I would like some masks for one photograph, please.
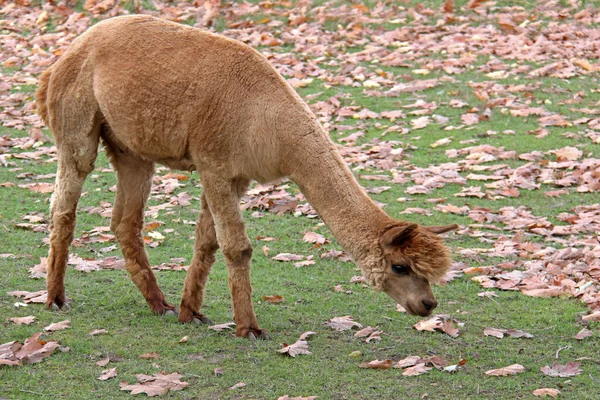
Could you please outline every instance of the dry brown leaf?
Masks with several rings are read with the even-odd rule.
[[[578,340],[582,340],[593,335],[592,331],[587,328],[584,327],[575,337]]]
[[[229,323],[219,324],[214,325],[207,327],[210,329],[218,332],[226,330],[232,330],[235,325],[235,323],[233,322],[227,322]]]
[[[135,394],[146,393],[149,397],[162,395],[166,394],[170,391],[176,391],[181,390],[188,386],[189,383],[179,380],[184,376],[176,373],[166,375],[162,373],[158,373],[151,376],[140,374],[136,375],[139,383],[133,384],[129,384],[125,382],[121,382],[120,385],[121,390],[131,391],[131,394]]]
[[[555,398],[561,393],[560,390],[552,388],[541,388],[533,391],[532,394],[537,397],[542,397],[549,396]]]
[[[36,317],[34,316],[28,316],[24,317],[12,317],[8,320],[18,325],[28,325],[34,322]]]
[[[279,295],[274,295],[272,296],[262,296],[262,299],[267,302],[273,304],[280,303],[283,301],[283,297]]]
[[[580,362],[569,362],[564,365],[558,363],[554,363],[551,367],[547,365],[539,369],[545,375],[553,377],[569,377],[579,375],[584,371],[580,367]]]
[[[393,363],[391,359],[388,359],[384,360],[374,360],[367,363],[363,363],[359,365],[360,368],[377,369],[389,369]]]
[[[189,338],[189,336],[187,335],[183,337],[178,341],[178,343],[182,343],[183,344],[188,342]]]
[[[305,257],[300,255],[289,253],[281,253],[271,258],[273,259],[273,260],[285,262],[292,261],[299,261],[304,259]]]
[[[103,370],[101,374],[97,379],[100,380],[105,381],[112,378],[116,377],[117,375],[116,366],[115,368],[104,370]]]
[[[234,390],[236,389],[245,387],[247,385],[243,382],[239,382],[235,384],[228,389],[230,390]]]
[[[286,354],[292,357],[301,354],[308,355],[312,354],[308,349],[308,342],[304,340],[300,339],[295,342],[294,344],[288,345],[284,343],[284,347],[278,351],[279,353]]]
[[[582,321],[587,321],[585,322],[594,321],[600,321],[600,311],[596,311],[586,316],[582,316]]]
[[[43,329],[47,332],[52,332],[56,331],[63,330],[70,328],[70,320],[65,320],[57,323],[53,323]]]
[[[105,329],[101,328],[102,329],[96,329],[88,335],[95,336],[103,334],[107,334],[109,332]]]
[[[359,337],[361,338],[366,337],[370,335],[377,330],[374,328],[369,326],[367,327],[362,329],[358,331],[354,334],[355,337]]]
[[[419,363],[411,367],[405,368],[402,374],[402,375],[407,376],[417,376],[426,373],[433,368],[432,367],[428,367],[425,363]]]
[[[362,328],[362,325],[359,323],[352,320],[354,319],[350,316],[345,316],[341,317],[335,317],[327,321],[323,326],[328,326],[332,328],[337,331],[343,331],[351,329],[355,327]]]
[[[490,370],[485,372],[486,375],[495,376],[504,376],[513,375],[524,372],[526,370],[525,369],[522,365],[518,364],[514,364],[509,366],[497,369]]]
[[[95,363],[97,364],[95,365],[103,367],[107,365],[110,361],[110,357],[107,357]]]
[[[421,362],[421,357],[417,356],[410,356],[398,361],[394,366],[394,368],[404,368],[413,366]]]

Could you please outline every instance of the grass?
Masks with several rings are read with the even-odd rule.
[[[583,327],[579,320],[587,308],[577,300],[557,298],[545,299],[527,297],[518,292],[496,291],[497,297],[489,299],[476,295],[485,290],[467,276],[433,289],[440,303],[436,313],[451,315],[462,323],[458,339],[438,333],[418,332],[411,327],[420,319],[397,312],[388,296],[348,282],[358,272],[352,263],[320,259],[320,253],[339,246],[319,220],[289,215],[254,218],[245,212],[248,234],[255,248],[252,272],[255,309],[262,327],[270,332],[274,340],[252,342],[194,325],[180,325],[174,317],[154,317],[125,271],[78,272],[69,267],[66,283],[67,295],[74,300],[72,310],[56,312],[46,310],[40,304],[15,309],[16,298],[4,293],[15,290],[42,290],[45,282],[29,278],[29,269],[47,255],[46,233],[15,228],[27,213],[38,212],[48,217],[49,194],[34,193],[17,185],[37,181],[21,174],[43,175],[55,172],[55,165],[46,155],[39,160],[7,159],[8,165],[0,168],[0,183],[11,182],[17,186],[0,187],[0,254],[15,254],[0,260],[0,343],[23,340],[54,322],[70,319],[72,328],[43,336],[70,348],[34,365],[0,369],[0,399],[60,398],[65,399],[130,398],[131,394],[119,391],[119,381],[135,382],[135,374],[180,372],[191,386],[164,397],[184,399],[275,399],[281,396],[317,396],[322,399],[464,398],[468,399],[532,398],[531,391],[543,387],[559,388],[563,399],[596,399],[600,397],[600,365],[597,322],[590,325],[596,336],[582,341],[573,338]],[[388,133],[384,140],[398,140],[408,149],[409,166],[427,167],[457,160],[446,157],[445,149],[473,146],[460,141],[471,140],[523,153],[577,146],[592,157],[600,157],[600,147],[592,145],[579,126],[549,129],[550,135],[541,140],[528,133],[538,127],[536,118],[516,118],[494,108],[491,119],[473,127],[447,131],[435,123],[407,134]],[[489,58],[479,57],[474,69],[432,89],[396,98],[377,98],[364,95],[363,89],[343,86],[326,87],[319,79],[298,91],[304,96],[320,93],[319,100],[341,93],[350,95],[341,104],[358,105],[376,112],[396,109],[421,99],[438,103],[435,113],[450,118],[449,125],[460,126],[460,115],[466,110],[449,107],[449,100],[456,98],[481,107],[468,83],[487,80],[478,70]],[[521,197],[495,200],[453,197],[461,186],[448,185],[427,196],[404,193],[411,184],[399,184],[372,198],[387,204],[386,211],[396,216],[407,207],[433,208],[427,197],[445,197],[450,204],[488,207],[492,209],[521,205],[559,225],[556,215],[577,205],[598,203],[598,193],[578,193],[571,189],[568,197],[542,198],[541,191],[521,191]],[[186,191],[196,199],[188,207],[176,207],[159,215],[166,241],[148,252],[152,266],[179,256],[191,261],[194,226],[184,222],[197,219],[201,191],[193,174],[174,194]],[[593,108],[600,98],[597,75],[581,79],[501,79],[500,84],[541,83],[532,100],[573,119],[582,116],[562,102],[583,90],[589,94],[577,108]],[[76,238],[97,226],[109,226],[109,219],[80,211],[85,207],[113,201],[112,187],[117,181],[101,151],[95,169],[85,185],[79,208]],[[410,355],[439,356],[453,364],[466,359],[466,364],[455,374],[435,370],[418,377],[402,377],[402,370],[365,370],[357,365],[376,359],[400,359]],[[208,284],[204,311],[216,324],[232,321],[231,308],[224,260],[219,254]],[[368,344],[352,336],[354,332],[336,332],[322,325],[330,318],[349,314],[362,324],[383,330],[382,341]],[[508,260],[481,256],[474,260],[460,256],[459,249],[491,246],[474,238],[450,234],[447,241],[457,260],[473,266],[497,264]],[[170,303],[178,304],[185,272],[156,271],[158,280]],[[553,378],[542,375],[539,368],[558,361],[562,364],[581,358],[583,374],[568,378]],[[313,255],[318,263],[301,269],[271,260],[260,251],[265,244],[270,248],[270,256],[283,252]],[[383,119],[358,121],[351,118],[340,122],[368,132],[357,144],[364,145],[379,137],[391,121]],[[290,358],[277,353],[284,343],[292,343],[305,331],[318,332],[308,343],[312,354]],[[425,224],[472,223],[469,218],[432,211],[433,216],[409,215],[405,218]],[[522,329],[534,335],[532,339],[493,338],[482,335],[485,327]],[[118,249],[106,252],[101,249],[112,243],[89,243],[71,250],[82,257],[95,258],[121,254]],[[524,365],[526,372],[512,377],[486,377],[485,371],[516,363]],[[302,241],[302,234],[310,229],[325,235],[333,242],[317,249]],[[383,67],[364,63],[369,70],[383,68],[398,78],[418,68]],[[27,327],[8,323],[9,317],[36,315],[36,322]],[[118,378],[104,382],[96,379],[104,368],[117,367]],[[432,142],[452,135],[453,144],[431,149]],[[281,304],[270,304],[261,298],[275,293],[285,298]],[[0,136],[21,137],[26,133],[0,127]],[[158,352],[159,359],[141,359],[140,354]],[[353,290],[351,294],[333,292],[334,285]],[[101,368],[94,363],[109,356],[110,365]],[[103,327],[109,333],[90,337],[90,332]],[[274,236],[275,242],[259,242],[258,236]],[[154,196],[149,205],[160,204],[167,200]],[[394,122],[410,127],[412,117]],[[514,166],[527,163],[519,160],[501,161]],[[238,381],[247,384],[244,388],[229,390]],[[24,84],[20,90],[31,93],[35,88]],[[377,186],[381,183],[362,180],[364,186]],[[395,201],[400,197],[410,197],[408,204]],[[507,128],[516,131],[511,135],[501,134]],[[568,131],[581,134],[573,138],[565,135]],[[214,368],[220,368],[224,374],[215,376]],[[186,343],[178,343],[185,335],[190,337]],[[438,9],[442,2],[437,0],[432,8]],[[433,72],[427,79],[443,75]],[[471,180],[467,185],[484,185]],[[5,68],[7,75],[17,70]],[[381,171],[356,171],[367,174]]]

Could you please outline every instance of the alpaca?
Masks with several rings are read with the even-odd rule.
[[[64,279],[69,246],[73,238],[77,205],[85,178],[93,169],[100,140],[104,146],[118,177],[117,191],[110,226],[120,244],[128,273],[155,314],[177,313],[181,322],[211,322],[201,311],[205,285],[219,247],[225,256],[237,337],[268,338],[268,333],[260,328],[253,310],[250,265],[252,250],[239,209],[239,201],[253,180],[263,183],[287,177],[297,185],[345,250],[349,252],[374,289],[385,292],[411,314],[426,316],[438,305],[429,285],[445,273],[450,263],[448,251],[437,234],[456,229],[456,225],[427,227],[390,218],[362,190],[329,137],[305,103],[259,52],[240,42],[194,28],[148,16],[119,16],[99,23],[77,38],[59,60],[42,74],[36,100],[38,112],[53,134],[58,152],[56,187],[50,206],[50,243],[47,280],[48,297],[46,308],[66,306]],[[177,169],[198,172],[203,188],[201,199],[202,209],[197,225],[194,254],[185,281],[179,311],[167,302],[152,273],[142,240],[143,212],[150,191],[155,162]]]

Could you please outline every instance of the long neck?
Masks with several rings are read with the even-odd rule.
[[[294,143],[292,151],[286,152],[286,168],[289,172],[288,176],[299,186],[302,192],[324,221],[336,239],[361,267],[366,266],[373,258],[379,258],[378,238],[382,228],[390,223],[391,219],[372,201],[360,186],[330,139],[318,122],[311,118],[311,124],[296,125],[288,131]]]

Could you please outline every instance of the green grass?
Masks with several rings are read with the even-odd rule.
[[[420,398],[437,399],[488,399],[533,398],[531,391],[544,387],[559,388],[563,399],[596,399],[600,397],[600,350],[598,346],[598,323],[589,324],[595,335],[580,342],[573,337],[583,328],[579,317],[587,312],[585,305],[574,299],[526,297],[519,292],[495,291],[498,296],[487,300],[476,295],[485,290],[466,275],[434,290],[440,304],[435,313],[448,314],[463,323],[458,339],[439,333],[419,332],[411,327],[421,319],[396,312],[394,303],[386,295],[347,282],[360,273],[353,264],[319,258],[323,251],[340,248],[319,219],[269,214],[257,219],[244,214],[254,252],[252,273],[254,304],[261,327],[269,331],[274,340],[253,342],[233,337],[230,332],[218,333],[201,326],[179,324],[174,317],[154,317],[125,271],[78,272],[69,266],[66,282],[67,296],[74,300],[70,311],[46,311],[40,304],[15,309],[17,298],[5,295],[12,290],[43,290],[45,282],[29,278],[29,269],[47,255],[46,233],[15,228],[27,214],[35,212],[48,216],[49,197],[17,186],[37,181],[32,176],[54,173],[56,166],[46,155],[39,160],[6,159],[9,165],[0,167],[0,183],[11,182],[17,185],[0,188],[0,254],[15,254],[0,261],[0,343],[22,341],[54,322],[70,319],[72,328],[43,336],[70,348],[34,365],[0,368],[0,399],[60,398],[65,399],[130,398],[131,394],[119,390],[119,382],[134,383],[136,374],[180,372],[191,386],[164,397],[183,399],[275,399],[281,396],[317,396],[322,399]],[[577,146],[592,157],[600,158],[600,148],[584,136],[585,125],[563,128],[547,127],[551,134],[540,140],[528,132],[538,128],[537,117],[512,117],[500,107],[493,109],[491,119],[470,127],[448,131],[436,123],[407,134],[389,133],[382,139],[399,141],[408,152],[406,169],[460,161],[447,156],[445,150],[485,144],[525,153]],[[437,212],[427,198],[446,198],[449,204],[499,208],[526,205],[534,215],[544,216],[554,224],[563,224],[555,216],[578,205],[599,203],[598,193],[578,193],[572,188],[567,196],[546,198],[541,191],[557,189],[549,184],[536,191],[521,190],[521,197],[495,200],[453,197],[462,187],[450,184],[427,195],[406,195],[405,190],[412,185],[360,180],[365,187],[391,185],[392,189],[371,197],[386,204],[387,213],[425,224],[473,223],[468,217]],[[342,106],[359,106],[376,112],[395,110],[421,99],[439,105],[433,113],[449,117],[448,125],[461,126],[461,114],[475,106],[483,113],[486,104],[478,100],[468,82],[488,81],[479,68],[489,61],[489,56],[479,56],[474,68],[432,89],[391,98],[366,96],[363,89],[343,85],[327,87],[318,79],[298,92],[305,96],[321,93],[313,102],[343,93]],[[574,120],[582,116],[576,109],[597,107],[600,94],[597,75],[568,79],[522,77],[496,80],[499,85],[540,83],[529,106],[540,106]],[[157,219],[164,223],[158,230],[167,237],[161,245],[148,251],[152,266],[183,256],[189,264],[192,255],[194,226],[183,222],[197,220],[201,190],[194,175],[173,193],[187,192],[195,198],[190,206],[161,211]],[[109,219],[80,211],[85,207],[113,201],[114,174],[103,170],[109,167],[104,152],[100,152],[95,169],[84,186],[75,239],[97,226],[109,226]],[[383,371],[360,369],[359,364],[376,359],[398,360],[410,355],[438,355],[453,365],[463,359],[468,362],[455,374],[434,370],[422,376],[406,377],[397,368]],[[210,278],[203,311],[217,324],[232,321],[231,303],[223,257],[219,255]],[[354,337],[352,332],[337,332],[322,326],[329,318],[351,314],[361,324],[383,330],[382,341],[368,344]],[[392,122],[386,119],[347,119],[337,122],[367,132],[357,143],[368,147],[393,122],[407,128],[416,115]],[[472,266],[494,265],[511,260],[482,256],[473,260],[459,254],[460,249],[492,247],[476,238],[450,234],[446,240],[456,259]],[[170,303],[179,304],[185,272],[161,271],[155,273]],[[552,378],[541,375],[540,367],[580,359],[584,373],[570,378]],[[363,63],[370,72],[382,68],[400,82],[406,74],[420,80],[443,77],[439,70],[423,77],[412,73],[427,61],[418,59],[410,69]],[[268,245],[271,256],[283,252],[315,256],[317,264],[299,269],[264,256],[261,247]],[[309,342],[310,354],[290,358],[277,353],[284,343],[292,343],[305,331],[318,332]],[[485,327],[522,329],[534,335],[532,339],[498,339],[482,335]],[[102,249],[114,243],[90,243],[70,249],[78,256],[96,258],[121,254],[119,249],[103,253]],[[519,363],[526,367],[525,373],[508,377],[488,377],[484,371]],[[333,241],[317,250],[301,240],[304,232],[313,229]],[[9,317],[35,315],[37,319],[31,326],[18,326],[7,321]],[[431,208],[433,216],[399,215],[407,207]],[[104,382],[96,379],[103,369],[117,367],[118,378]],[[0,127],[0,136],[23,137],[28,133]],[[581,91],[588,94],[575,106],[562,103]],[[285,298],[281,304],[268,304],[261,297],[278,294]],[[452,135],[452,144],[432,149],[431,143]],[[469,105],[459,110],[448,106],[451,99],[464,100]],[[216,30],[225,30],[228,22],[222,15],[215,20]],[[162,204],[170,197],[153,196],[148,205]],[[140,359],[141,353],[158,352],[158,360]],[[335,73],[340,66],[326,66],[333,56],[322,59],[323,67]],[[333,286],[341,284],[353,294],[334,293]],[[261,13],[240,18],[256,21],[271,15]],[[89,332],[103,327],[109,333],[92,338]],[[113,361],[104,368],[94,363],[108,356]],[[513,167],[527,163],[521,160],[500,160]],[[326,28],[335,31],[337,20],[324,21]],[[276,237],[275,242],[259,242],[258,236]],[[357,169],[357,175],[388,172]],[[331,132],[335,141],[351,132]],[[228,390],[239,381],[247,384],[242,389]],[[19,90],[30,93],[36,88],[23,84]],[[11,67],[1,70],[9,76],[19,69]],[[429,5],[437,11],[443,2],[437,0]],[[269,51],[291,51],[289,44]],[[410,8],[418,2],[406,1],[401,6]],[[223,369],[223,376],[214,376],[214,368]],[[136,2],[126,2],[125,7],[133,11]],[[512,136],[501,133],[507,128],[516,131]],[[460,10],[467,1],[457,1],[455,7]],[[500,1],[496,7],[506,7],[512,2]],[[397,202],[398,197],[409,197],[411,202]],[[190,336],[186,344],[177,343],[183,336]],[[151,2],[141,1],[142,8],[151,8]],[[484,182],[470,181],[466,184],[484,186]],[[577,133],[578,137],[566,137],[567,132]],[[33,150],[10,150],[14,154]],[[473,138],[477,143],[460,144]],[[348,52],[364,48],[354,45]],[[473,11],[456,11],[460,16]],[[382,29],[396,29],[395,23]]]

